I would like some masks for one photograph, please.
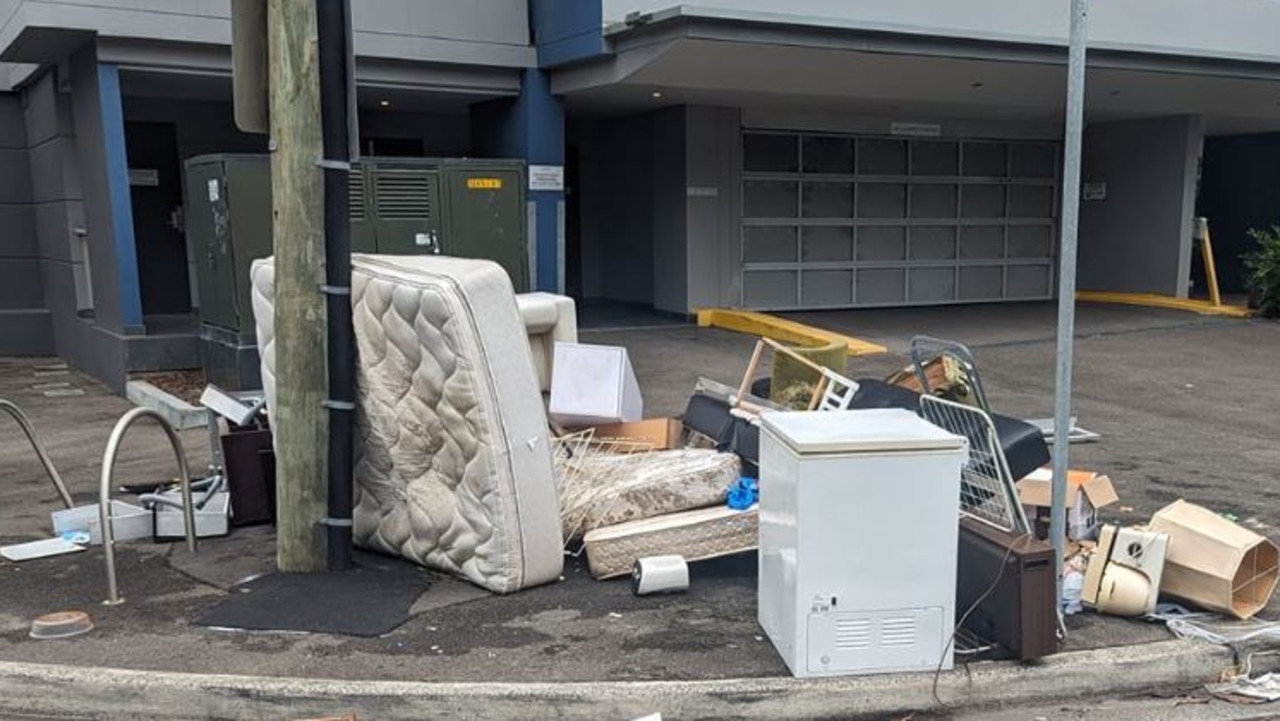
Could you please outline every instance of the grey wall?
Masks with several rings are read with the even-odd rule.
[[[1083,290],[1152,293],[1185,296],[1190,270],[1191,237],[1197,168],[1203,142],[1203,128],[1199,116],[1178,116],[1155,119],[1091,124],[1085,133],[1083,181],[1107,183],[1105,200],[1082,201],[1080,232],[1078,286]]]
[[[535,61],[534,49],[528,47],[529,35],[527,0],[354,0],[355,49],[358,56],[401,60],[472,63],[481,65],[523,67]],[[0,0],[0,52],[4,52],[26,28],[69,28],[96,32],[104,38],[137,38],[227,46],[230,42],[230,3],[223,0],[11,0]]]
[[[738,268],[740,263],[740,210],[738,174],[741,163],[741,112],[735,108],[692,106],[687,111],[686,203],[687,207],[686,246],[688,269],[687,310],[739,305],[741,296]]]
[[[53,350],[52,331],[48,313],[45,308],[28,159],[28,143],[20,98],[17,94],[0,92],[0,355],[27,355],[48,354]]]
[[[106,262],[95,279],[106,285],[114,275],[114,257],[110,249],[110,233],[100,234],[86,222],[83,184],[80,170],[84,157],[77,136],[76,112],[72,109],[78,94],[59,89],[54,71],[49,71],[26,87],[24,115],[29,151],[41,283],[52,332],[51,350],[82,369],[120,389],[124,383],[125,351],[119,336],[99,326],[91,316],[82,317],[78,311],[92,308],[96,302],[91,293],[90,266]],[[78,114],[95,117],[98,107],[95,82],[91,88],[79,87],[80,105],[92,105],[93,112],[85,110]],[[101,130],[101,122],[85,116],[79,124],[87,130]],[[103,246],[96,254],[87,252],[93,243]],[[77,230],[88,230],[87,238],[77,235]]]
[[[686,131],[686,112],[684,107],[672,107],[653,113],[652,157],[653,169],[653,304],[656,309],[681,313],[687,309],[689,273],[687,251],[687,222],[685,185]]]
[[[604,24],[621,23],[628,13],[673,11],[678,5],[685,14],[921,34],[1063,45],[1066,41],[1069,3],[1019,0],[972,0],[963,3],[952,0],[792,0],[783,5],[774,0],[705,0],[684,4],[677,0],[602,0]],[[1091,48],[1236,58],[1280,60],[1280,53],[1274,41],[1274,29],[1280,26],[1280,3],[1263,0],[1113,0],[1090,4],[1089,31]]]

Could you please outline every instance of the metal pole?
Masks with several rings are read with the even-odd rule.
[[[60,474],[55,467],[25,413],[15,404],[4,399],[0,399],[0,411],[4,411],[16,421],[28,439],[33,449],[55,488],[65,507],[69,509],[74,507],[74,502]]]
[[[352,324],[350,222],[348,205],[351,164],[348,95],[351,91],[347,25],[349,13],[346,0],[316,0],[323,155],[324,220],[328,366],[328,398],[324,403],[329,412],[327,515],[324,521],[327,531],[327,568],[332,572],[351,566],[353,493],[353,430],[355,367],[355,344]]]
[[[108,596],[104,605],[119,605],[125,600],[119,596],[115,565],[113,516],[111,508],[110,491],[113,484],[115,463],[125,434],[133,424],[144,418],[153,419],[164,432],[171,445],[178,465],[180,490],[183,508],[184,527],[188,551],[195,554],[197,547],[197,539],[189,468],[183,444],[174,427],[156,411],[145,408],[134,408],[123,415],[112,430],[102,459],[99,492],[99,518],[108,586]]]
[[[1058,306],[1056,384],[1054,425],[1052,498],[1050,535],[1055,551],[1057,566],[1057,594],[1061,598],[1066,538],[1066,499],[1072,382],[1078,231],[1087,34],[1087,0],[1071,0],[1071,8],[1062,203]]]

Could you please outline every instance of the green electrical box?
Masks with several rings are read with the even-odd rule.
[[[392,254],[435,254],[490,259],[505,267],[517,292],[530,290],[530,264],[523,161],[455,159],[367,158],[354,165],[350,178],[351,243],[353,252]],[[209,381],[229,389],[257,388],[260,383],[249,279],[251,261],[272,254],[270,165],[268,156],[220,154],[195,157],[186,161],[185,218],[189,246],[195,254],[204,364]]]

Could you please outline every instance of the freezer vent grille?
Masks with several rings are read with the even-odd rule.
[[[432,217],[431,195],[432,177],[422,172],[395,172],[383,171],[375,176],[378,215],[381,220],[424,220]]]
[[[835,625],[835,647],[839,650],[860,650],[869,648],[871,644],[871,622],[866,619],[843,619],[837,621]]]
[[[881,628],[881,645],[885,647],[904,647],[914,646],[917,641],[916,621],[914,617],[884,618]]]

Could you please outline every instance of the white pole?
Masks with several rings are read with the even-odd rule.
[[[1050,535],[1056,554],[1058,599],[1061,597],[1066,531],[1066,498],[1072,383],[1078,232],[1087,32],[1087,0],[1071,0],[1071,8],[1062,202],[1058,307],[1056,384],[1054,426],[1052,498]]]

